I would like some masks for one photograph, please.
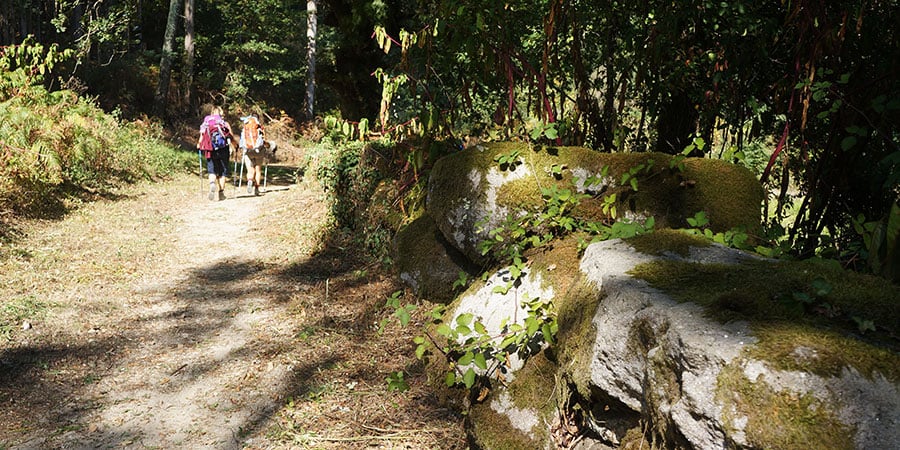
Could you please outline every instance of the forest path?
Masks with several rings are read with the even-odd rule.
[[[440,407],[428,390],[410,347],[410,331],[389,326],[385,333],[376,333],[377,324],[385,317],[384,298],[399,287],[357,256],[349,243],[334,244],[322,193],[311,184],[295,184],[290,168],[272,168],[269,190],[258,198],[230,187],[225,201],[207,201],[204,182],[196,176],[126,188],[114,198],[85,205],[59,220],[27,224],[24,235],[0,248],[0,401],[0,448],[44,449],[49,448],[464,448],[459,417]],[[405,370],[412,389],[402,394],[387,392],[386,375]]]

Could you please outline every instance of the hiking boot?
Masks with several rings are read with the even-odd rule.
[[[247,188],[247,190],[248,194],[252,194],[254,193],[255,185],[252,183],[248,183]]]
[[[254,185],[254,190],[253,194],[256,196],[260,196],[259,187],[258,185]]]
[[[221,191],[218,191],[218,200],[225,200],[226,198],[225,194],[223,190],[219,190]]]
[[[212,183],[210,186],[210,189],[208,197],[210,201],[216,201],[216,189],[214,185]]]

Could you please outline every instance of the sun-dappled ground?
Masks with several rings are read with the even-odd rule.
[[[347,236],[333,233],[323,195],[313,182],[302,181],[291,167],[272,166],[268,189],[260,198],[230,187],[227,201],[208,202],[204,182],[196,175],[127,187],[107,199],[80,206],[61,220],[20,223],[15,238],[0,245],[0,448],[429,448],[466,448],[461,416],[442,406],[426,385],[422,368],[412,353],[412,330],[389,324],[381,333],[377,325],[391,313],[384,309],[385,298],[400,288],[382,265],[366,260]],[[388,391],[386,377],[404,370],[411,389],[401,393]]]

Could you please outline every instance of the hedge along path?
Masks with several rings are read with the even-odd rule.
[[[329,249],[320,242],[328,227],[328,214],[319,191],[307,185],[269,183],[274,190],[256,198],[229,188],[227,201],[209,202],[196,177],[182,176],[172,181],[126,188],[114,199],[87,204],[59,221],[28,224],[21,240],[3,243],[0,273],[4,328],[0,344],[0,448],[280,448],[346,448],[351,447],[464,448],[459,418],[436,405],[421,382],[411,379],[412,390],[402,395],[386,392],[385,374],[410,366],[409,336],[396,329],[382,335],[373,332],[386,297],[395,287],[390,279],[354,265],[353,258]]]

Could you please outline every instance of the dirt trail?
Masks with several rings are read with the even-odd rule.
[[[0,249],[5,260],[0,266],[0,293],[5,297],[6,340],[0,335],[0,448],[292,448],[462,448],[459,418],[441,407],[412,374],[412,390],[404,394],[388,393],[383,381],[387,373],[399,370],[420,374],[401,329],[378,335],[373,327],[383,316],[383,299],[396,285],[346,252],[321,243],[329,224],[319,191],[275,175],[269,191],[257,198],[229,188],[227,201],[208,202],[197,177],[130,188],[116,199],[88,205],[59,221],[31,224],[25,237]]]

